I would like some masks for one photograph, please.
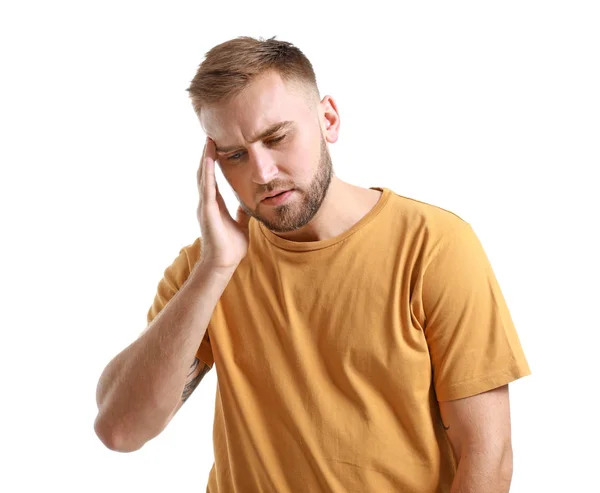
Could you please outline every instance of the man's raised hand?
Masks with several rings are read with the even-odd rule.
[[[249,216],[238,206],[236,221],[232,218],[219,191],[215,176],[216,150],[215,144],[211,139],[207,138],[197,176],[199,195],[199,204],[197,210],[197,215],[201,231],[202,244],[200,261],[213,268],[226,270],[235,269],[245,256],[247,252],[249,242],[248,229]]]

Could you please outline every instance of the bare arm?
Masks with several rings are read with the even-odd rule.
[[[102,373],[97,386],[97,402],[99,411],[94,426],[97,435],[108,448],[124,452],[134,451],[162,432],[172,418],[196,387],[209,368],[194,357],[203,338],[215,307],[234,271],[211,268],[198,262],[181,288],[150,324],[140,337],[111,360]]]
[[[458,463],[458,469],[451,489],[452,493],[467,493],[471,492],[492,493],[508,493],[512,477],[512,453],[509,398],[508,384],[493,390],[462,399],[439,403],[442,419]]]
[[[191,395],[206,374],[210,371],[210,367],[202,362],[195,356],[194,362],[190,368],[181,398],[168,420],[169,421],[171,420]]]

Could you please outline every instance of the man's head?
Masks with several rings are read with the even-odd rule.
[[[299,50],[288,42],[240,37],[216,46],[208,52],[188,90],[195,110],[206,133],[216,144],[218,161],[221,171],[232,188],[243,210],[276,232],[294,231],[306,225],[318,211],[324,199],[334,173],[327,145],[338,140],[339,119],[336,104],[328,95],[320,101],[314,73],[310,62]],[[278,205],[262,201],[265,195],[281,189],[293,191],[284,202]]]

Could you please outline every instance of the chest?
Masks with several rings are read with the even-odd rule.
[[[377,379],[381,385],[397,391],[399,382],[410,380],[409,374],[428,371],[429,357],[423,332],[413,324],[410,277],[390,268],[366,269],[363,264],[355,263],[340,269],[297,268],[293,269],[256,269],[242,275],[231,283],[218,304],[211,322],[210,333],[213,352],[218,370],[237,372],[258,384],[272,382],[272,391],[293,381],[307,389],[317,380],[330,381],[339,389],[348,389],[362,379],[368,382]]]

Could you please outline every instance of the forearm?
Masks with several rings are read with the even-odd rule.
[[[137,449],[164,429],[181,398],[187,376],[197,350],[204,336],[213,311],[233,272],[220,273],[197,263],[187,280],[181,288],[151,323],[145,333],[115,357],[104,370],[98,382],[97,393],[98,415],[95,425],[97,435],[111,448],[130,451]]]
[[[451,489],[451,493],[509,493],[512,476],[512,454],[509,450],[502,453],[494,454],[482,451],[476,451],[464,452],[459,461],[457,471]]]

